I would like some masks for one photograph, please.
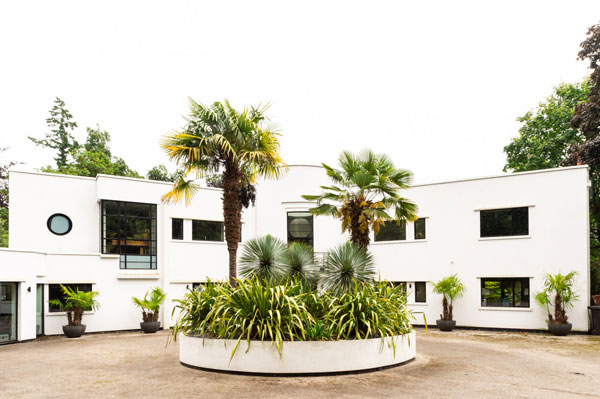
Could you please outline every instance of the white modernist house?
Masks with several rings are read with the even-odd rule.
[[[160,197],[172,188],[169,183],[102,175],[91,178],[13,170],[10,174],[10,248],[0,250],[0,343],[34,339],[39,334],[62,334],[61,326],[66,323],[65,314],[48,305],[48,299],[60,297],[59,284],[69,284],[83,289],[99,291],[100,310],[83,315],[88,332],[138,329],[141,316],[130,300],[132,296],[142,296],[151,287],[160,286],[169,294],[160,319],[164,327],[172,325],[173,301],[205,280],[227,279],[227,252],[223,234],[221,190],[212,188],[201,188],[190,206],[163,204]],[[583,166],[417,185],[403,193],[419,205],[419,220],[403,227],[390,223],[372,240],[371,247],[381,278],[407,285],[411,309],[426,315],[431,324],[441,313],[441,297],[432,293],[431,282],[456,272],[467,287],[466,295],[454,303],[454,315],[458,326],[517,329],[545,329],[546,311],[532,300],[541,287],[544,274],[577,270],[576,289],[582,298],[569,313],[575,331],[588,331],[589,275],[588,169]],[[329,182],[323,169],[315,166],[293,166],[282,180],[258,182],[256,205],[243,212],[242,240],[271,233],[284,240],[306,242],[319,254],[348,238],[340,233],[340,221],[324,216],[313,217],[307,210],[315,204],[301,199],[301,194],[317,194]]]

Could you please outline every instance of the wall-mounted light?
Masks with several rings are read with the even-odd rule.
[[[27,292],[31,292],[31,287],[30,285],[27,289]]]

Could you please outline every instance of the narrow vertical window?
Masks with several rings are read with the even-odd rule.
[[[415,302],[418,303],[426,303],[426,282],[415,282]]]
[[[415,240],[427,239],[426,238],[426,219],[422,218],[418,219],[414,222],[414,236]]]
[[[172,239],[177,240],[183,240],[183,219],[176,218],[172,218]]]
[[[314,235],[313,230],[313,215],[308,212],[287,212],[287,242],[300,242],[312,247]]]

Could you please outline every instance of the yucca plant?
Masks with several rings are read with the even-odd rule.
[[[453,301],[458,298],[462,297],[466,289],[456,274],[452,275],[444,278],[433,284],[433,291],[434,293],[443,295],[442,305],[443,307],[443,314],[440,315],[441,320],[446,321],[453,321]]]
[[[286,244],[279,239],[270,235],[268,235],[248,240],[244,243],[242,253],[240,259],[240,277],[249,278],[255,277],[261,279],[270,279],[278,281],[288,277],[288,272],[287,267],[284,261],[284,255],[286,251]]]
[[[577,274],[574,270],[564,275],[558,272],[556,275],[546,274],[544,278],[544,289],[540,292],[536,294],[535,299],[540,305],[545,306],[548,313],[548,322],[558,324],[567,324],[568,320],[566,313],[566,309],[571,308],[574,302],[578,300],[578,296],[573,290],[574,280]],[[554,316],[551,314],[550,307],[554,306]]]
[[[374,261],[372,255],[366,250],[357,245],[350,242],[346,242],[337,246],[325,253],[323,260],[323,268],[320,274],[319,284],[323,290],[330,291],[338,293],[350,290],[358,283],[368,283],[372,282],[375,276],[375,270]]]
[[[160,305],[165,301],[166,295],[160,287],[154,287],[149,292],[148,290],[142,300],[136,297],[132,297],[133,303],[142,310],[143,322],[156,322],[158,321]]]
[[[83,311],[92,311],[98,309],[99,305],[98,301],[95,298],[100,294],[96,291],[82,291],[77,288],[75,290],[67,286],[61,284],[60,286],[64,296],[63,300],[53,299],[55,300],[49,300],[49,304],[57,307],[62,311],[66,312],[69,326],[78,326],[82,325]]]
[[[286,268],[286,272],[289,277],[303,279],[310,283],[315,283],[319,277],[319,268],[316,263],[313,249],[307,245],[297,242],[289,243],[284,252],[282,262]]]

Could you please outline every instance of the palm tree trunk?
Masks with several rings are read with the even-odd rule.
[[[350,217],[350,228],[351,238],[350,240],[353,244],[357,245],[366,250],[370,243],[370,239],[369,235],[370,231],[368,227],[364,229],[361,228],[361,222],[360,220],[361,216],[366,219],[366,215],[363,214],[363,209],[361,205],[365,198],[360,197],[356,199],[351,201],[349,205]]]
[[[231,285],[235,285],[235,279],[237,275],[237,251],[239,243],[241,231],[241,215],[242,205],[240,197],[242,186],[241,181],[242,173],[237,165],[231,162],[226,162],[226,166],[223,175],[223,208],[225,237],[229,256],[229,277]]]

